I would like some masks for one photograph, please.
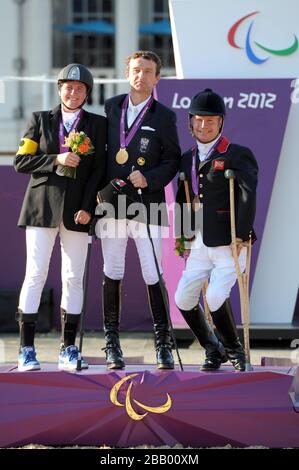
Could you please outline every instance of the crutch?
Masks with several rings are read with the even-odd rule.
[[[187,207],[189,213],[191,209],[191,202],[190,193],[189,189],[188,180],[187,180],[184,172],[180,172],[179,175],[179,180],[184,183],[184,187],[186,199]]]
[[[208,305],[206,299],[206,292],[208,285],[208,280],[207,280],[203,283],[202,290],[202,294],[204,307],[204,311],[206,318],[206,319],[211,327],[214,328],[213,322]],[[186,177],[184,172],[180,172],[179,175],[179,180],[184,183],[184,187],[185,193],[188,212],[190,212],[191,208],[191,201],[189,188],[188,181]]]
[[[251,237],[249,240],[246,247],[247,251],[246,256],[246,265],[245,272],[241,273],[239,261],[237,252],[236,233],[235,208],[234,185],[235,176],[233,170],[229,169],[225,171],[225,176],[229,181],[230,203],[231,238],[232,240],[232,250],[235,266],[238,282],[240,298],[241,313],[244,341],[244,346],[246,359],[245,370],[249,371],[253,370],[250,361],[250,349],[249,326],[249,320],[250,316],[249,307],[249,277],[251,254]]]
[[[88,247],[86,260],[83,281],[83,303],[82,310],[80,318],[79,345],[79,349],[76,369],[78,371],[82,371],[82,361],[81,357],[82,353],[84,330],[84,324],[86,312],[87,298],[88,287],[89,273],[90,260],[91,256],[92,238],[94,233],[96,223],[98,218],[94,218],[90,224],[88,235]]]

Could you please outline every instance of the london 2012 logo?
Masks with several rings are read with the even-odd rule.
[[[238,45],[236,41],[236,34],[242,23],[243,23],[250,18],[260,13],[259,11],[255,11],[243,17],[234,23],[230,29],[227,37],[229,44],[233,47],[239,49],[245,49],[246,54],[249,60],[255,64],[261,64],[269,60],[270,56],[263,58],[258,56],[253,49],[253,44],[258,48],[270,54],[278,56],[287,56],[292,54],[296,52],[298,48],[298,41],[297,36],[293,34],[294,38],[292,44],[286,48],[282,49],[273,49],[265,46],[256,41],[252,41],[252,30],[254,25],[254,21],[250,22],[247,30],[245,44],[245,48]]]

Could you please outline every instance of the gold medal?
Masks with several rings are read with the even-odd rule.
[[[199,197],[200,196],[196,195],[193,200],[192,203],[192,207],[194,211],[195,212],[199,211],[201,207],[201,203],[200,202]]]
[[[139,166],[143,166],[145,163],[145,159],[144,157],[140,157],[137,159],[137,163]]]
[[[129,157],[128,153],[125,148],[120,148],[116,155],[116,162],[121,165],[126,163]]]

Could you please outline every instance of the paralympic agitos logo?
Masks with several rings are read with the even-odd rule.
[[[270,54],[278,56],[287,56],[292,54],[296,52],[298,48],[298,40],[295,34],[293,35],[294,37],[293,43],[288,47],[283,49],[272,49],[263,45],[256,41],[252,41],[252,30],[254,25],[254,21],[251,21],[247,30],[245,42],[245,47],[242,47],[236,43],[235,37],[238,30],[242,23],[243,23],[248,19],[260,13],[259,11],[255,11],[243,17],[236,22],[234,24],[229,30],[227,38],[230,45],[235,48],[240,49],[245,49],[246,54],[250,61],[258,65],[263,63],[267,61],[270,57],[263,58],[258,56],[253,49],[253,44],[260,49]]]
[[[119,380],[112,388],[110,392],[110,399],[113,404],[120,407],[125,407],[127,413],[130,418],[136,421],[142,420],[144,418],[150,413],[154,413],[159,414],[165,413],[171,408],[172,404],[172,400],[168,392],[162,402],[157,406],[150,406],[132,398],[132,390],[133,384],[132,379],[138,375],[137,373],[133,373]],[[125,392],[125,398],[124,402],[120,402],[118,396],[120,393],[122,388],[128,381],[130,382],[128,387]],[[133,402],[135,407],[142,409],[146,413],[138,413],[133,406]],[[142,378],[141,383],[142,385],[143,380]]]

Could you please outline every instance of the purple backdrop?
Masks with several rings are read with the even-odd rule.
[[[255,225],[259,241],[254,246],[251,272],[253,276],[264,227],[282,142],[290,105],[290,79],[237,80],[161,80],[158,87],[158,96],[160,101],[173,108],[177,114],[180,139],[183,152],[194,142],[187,130],[187,116],[188,100],[200,90],[208,86],[226,97],[233,98],[227,105],[228,114],[225,124],[224,132],[233,141],[249,146],[255,154],[260,166],[257,215]],[[0,289],[20,289],[25,270],[25,231],[16,227],[17,220],[28,179],[25,175],[17,174],[12,167],[0,166],[0,208],[1,218],[0,243]],[[129,242],[123,292],[122,329],[134,331],[152,330],[151,318],[147,302],[146,290],[142,279],[138,257],[133,243]],[[92,251],[86,327],[90,329],[97,329],[102,326],[101,313],[100,285],[102,280],[102,260],[99,240],[93,244]],[[174,256],[172,238],[164,241],[163,266],[171,303],[171,313],[175,324],[184,324],[173,303],[173,296],[184,265],[183,261]],[[46,286],[54,289],[55,315],[55,326],[59,325],[58,317],[60,290],[60,256],[57,242],[54,250]],[[168,201],[173,201],[173,186],[169,185],[167,191]],[[233,302],[237,304],[237,293],[235,289]],[[236,314],[239,322],[239,309],[237,305]],[[179,106],[181,101],[182,108],[172,107]]]

